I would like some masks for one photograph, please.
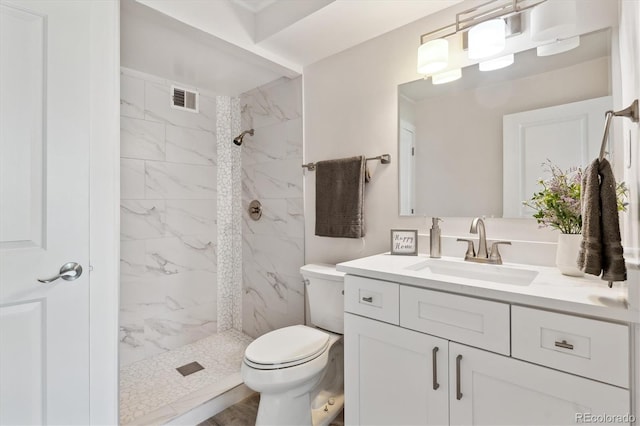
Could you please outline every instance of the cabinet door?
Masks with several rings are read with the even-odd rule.
[[[625,417],[630,411],[630,400],[629,391],[624,389],[481,350],[450,342],[450,415],[451,425],[555,425],[587,423],[590,416],[611,415],[609,423],[617,423],[625,424]],[[619,415],[619,419],[612,417]]]
[[[384,323],[350,314],[345,314],[345,423],[349,425],[443,425],[448,423],[448,342],[442,339],[404,329]]]

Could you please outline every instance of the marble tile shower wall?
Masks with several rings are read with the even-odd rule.
[[[241,95],[242,119],[243,129],[255,128],[254,137],[246,137],[242,146],[243,266],[243,331],[253,337],[284,326],[304,323],[304,288],[299,270],[304,261],[304,237],[302,151],[302,86],[301,77],[291,80],[284,78]],[[263,205],[263,217],[258,221],[252,221],[245,210],[252,199],[258,199]]]
[[[121,268],[120,361],[122,366],[209,336],[217,331],[216,258],[216,97],[200,94],[199,114],[178,110],[170,106],[171,82],[124,68],[121,77]]]

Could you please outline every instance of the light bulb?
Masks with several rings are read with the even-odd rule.
[[[501,57],[485,61],[479,63],[479,67],[480,71],[490,71],[499,69],[504,68],[513,64],[514,62],[514,54],[510,54]]]
[[[436,85],[440,84],[444,84],[450,82],[460,79],[462,75],[460,67],[459,69],[455,69],[436,74],[431,76],[432,80],[432,84]]]
[[[495,55],[503,50],[506,44],[506,24],[503,19],[497,18],[479,24],[471,28],[468,33],[468,42],[469,44],[468,55],[470,59],[479,59]]]
[[[575,48],[580,45],[580,36],[570,38],[566,39],[557,41],[556,42],[540,46],[537,47],[537,56],[549,56],[565,52]]]
[[[433,74],[446,68],[448,64],[448,41],[445,39],[436,39],[427,42],[421,45],[418,50],[418,59],[417,72],[421,74]]]
[[[552,40],[569,37],[574,33],[576,26],[576,2],[573,0],[547,0],[547,1],[534,7],[531,11],[530,17],[531,27],[531,39],[534,41],[543,41]]]

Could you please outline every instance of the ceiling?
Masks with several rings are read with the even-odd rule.
[[[241,6],[254,13],[257,13],[276,2],[276,0],[231,0]]]
[[[463,0],[191,0],[187,1],[173,0],[137,0],[138,2],[202,31],[284,67],[290,71],[289,76],[302,73],[304,67],[330,56],[458,3]]]
[[[200,90],[205,89],[220,95],[236,96],[284,76],[290,76],[290,70],[204,32],[169,17],[132,0],[121,0],[121,66],[129,68],[196,88]]]

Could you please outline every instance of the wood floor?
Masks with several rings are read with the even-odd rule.
[[[199,424],[198,426],[250,426],[255,425],[259,401],[259,394],[257,393],[228,408],[207,420]],[[335,420],[329,426],[344,426],[343,413],[341,412]]]

